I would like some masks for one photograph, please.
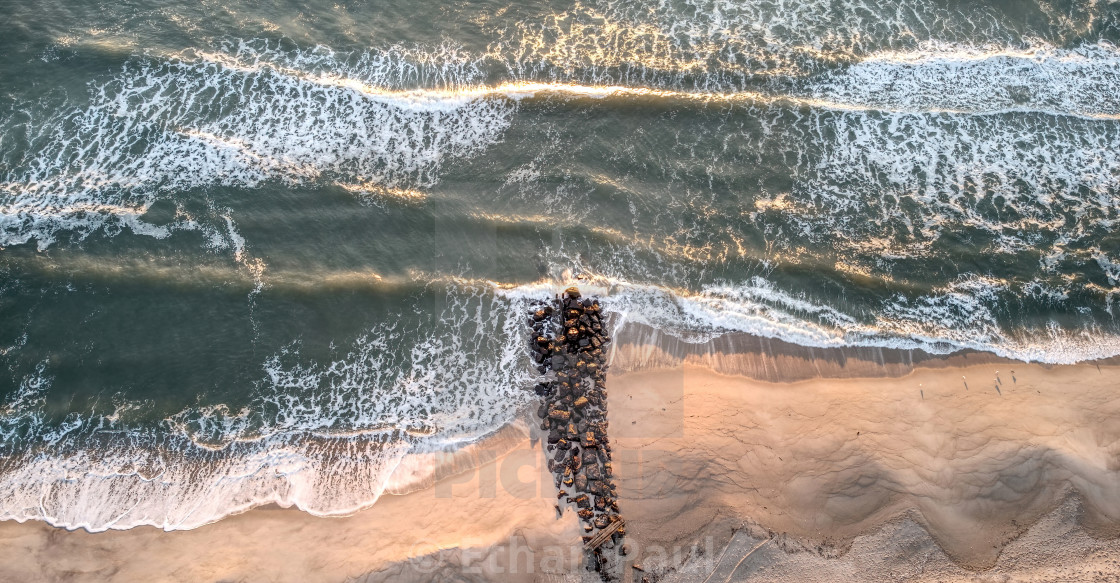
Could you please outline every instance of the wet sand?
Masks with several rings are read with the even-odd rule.
[[[865,374],[877,357],[815,358],[802,353],[766,356],[781,367],[814,367],[781,381],[770,375],[721,374],[729,369],[660,349],[656,361],[636,357],[623,336],[609,380],[609,415],[620,507],[626,519],[632,560],[645,570],[626,569],[627,576],[661,575],[666,580],[868,581],[915,580],[964,581],[1067,581],[1120,579],[1120,443],[1120,368],[1111,362],[1046,367],[981,356],[895,360],[883,374]],[[416,459],[417,467],[441,462],[448,477],[410,493],[383,497],[373,507],[346,518],[317,518],[292,509],[260,508],[190,531],[168,532],[147,528],[93,534],[56,529],[40,523],[0,523],[0,579],[30,581],[409,581],[445,580],[574,581],[594,576],[581,568],[580,528],[573,513],[557,518],[555,497],[536,433],[525,420],[457,457]]]

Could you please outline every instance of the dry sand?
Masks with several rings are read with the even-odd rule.
[[[1120,580],[1120,544],[1115,537],[1120,511],[1120,366],[1091,364],[1047,367],[980,358],[894,364],[884,376],[853,377],[845,362],[830,359],[828,367],[845,373],[788,382],[721,374],[681,359],[659,357],[657,365],[610,376],[609,412],[621,509],[627,519],[632,558],[646,571],[627,570],[627,576],[661,575],[668,580],[713,581],[1057,581]],[[520,422],[453,461],[460,466],[481,465],[409,494],[384,497],[372,507],[347,518],[316,518],[294,510],[256,509],[195,530],[169,533],[149,528],[93,534],[60,530],[38,523],[0,523],[0,581],[217,581],[580,580],[579,525],[571,512],[557,520],[551,479],[543,468],[541,448]]]
[[[1120,515],[1120,368],[1093,364],[1052,367],[1019,363],[916,370],[900,378],[841,379],[772,383],[722,375],[691,366],[617,376],[612,380],[611,417],[621,495],[631,537],[639,548],[652,545],[669,550],[688,542],[714,540],[693,552],[721,551],[736,528],[759,543],[774,535],[768,560],[754,555],[732,580],[748,579],[744,568],[756,563],[787,564],[788,551],[837,559],[805,562],[806,569],[783,580],[818,580],[823,565],[846,565],[851,580],[891,580],[919,560],[939,564],[941,580],[970,580],[994,568],[1001,578],[1015,568],[1000,564],[1000,551],[1045,516],[1053,532],[1036,527],[1034,540],[1050,540],[1049,551],[1068,544],[1068,551],[1097,552],[1093,537],[1120,559],[1120,545],[1113,540]],[[872,570],[851,569],[874,561],[858,537],[880,537],[891,528],[922,544],[896,552],[893,561],[880,557]],[[658,572],[690,557],[686,543],[681,559],[658,550],[642,566]],[[1064,556],[1068,565],[1106,569],[1087,557]],[[1019,563],[1040,568],[1019,548]],[[1117,560],[1109,560],[1106,570],[1120,577]],[[1100,580],[1094,576],[1042,580]],[[933,554],[922,560],[918,546]]]

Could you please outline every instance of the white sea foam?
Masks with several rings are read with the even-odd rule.
[[[642,323],[691,341],[704,341],[729,332],[742,332],[811,347],[878,347],[908,350],[919,349],[935,354],[946,354],[967,348],[1021,360],[1060,364],[1120,355],[1120,335],[1088,325],[1072,331],[1052,323],[1033,329],[1009,328],[998,316],[1009,295],[1007,284],[976,278],[964,279],[916,298],[893,297],[877,308],[875,318],[858,318],[798,294],[783,291],[761,277],[739,285],[707,285],[697,292],[680,294],[650,285],[616,284],[606,306],[622,315],[622,320]]]
[[[483,437],[510,420],[532,394],[524,390],[531,378],[524,359],[524,316],[529,302],[498,297],[485,288],[459,287],[436,300],[444,306],[433,323],[404,314],[395,322],[377,326],[353,342],[352,349],[329,362],[308,361],[295,344],[263,362],[263,377],[248,406],[235,410],[221,404],[187,409],[154,425],[141,420],[151,404],[118,401],[107,411],[48,422],[44,398],[52,380],[48,366],[42,363],[0,409],[0,447],[5,454],[0,470],[0,519],[43,520],[55,525],[96,531],[150,525],[170,530],[196,527],[250,507],[273,502],[319,515],[347,514],[374,503],[383,492],[407,489],[409,482],[427,477],[409,465],[400,466],[407,456],[452,450]]]
[[[1105,41],[1063,50],[1041,42],[1026,48],[1012,48],[1005,45],[974,46],[928,41],[914,49],[875,52],[853,64],[807,80],[807,94],[824,101],[890,111],[955,111],[959,112],[1040,111],[1053,114],[1115,119],[1120,113],[1120,49]]]
[[[499,139],[516,104],[508,100],[450,96],[388,96],[375,90],[430,82],[444,87],[475,83],[478,69],[446,47],[429,54],[401,49],[341,56],[325,49],[283,52],[265,43],[239,43],[213,53],[189,52],[169,58],[135,58],[109,82],[92,84],[89,104],[39,119],[35,113],[20,127],[34,146],[21,164],[8,172],[0,189],[0,247],[37,240],[41,249],[51,245],[58,231],[67,230],[83,236],[108,225],[126,226],[146,234],[167,234],[136,220],[159,194],[206,186],[254,187],[269,179],[297,184],[326,176],[349,182],[408,188],[428,187],[436,182],[445,159],[476,153]]]
[[[784,246],[829,244],[854,257],[888,270],[892,261],[927,256],[942,236],[976,232],[990,239],[988,253],[1038,252],[1040,269],[1054,269],[1062,248],[1071,242],[1090,243],[1104,235],[1120,215],[1120,134],[1115,123],[1041,114],[958,115],[943,113],[900,113],[810,110],[805,121],[777,139],[798,151],[807,169],[795,177],[792,190],[764,201],[751,216],[758,220],[777,217],[783,225],[767,225],[768,230],[781,230],[774,244]],[[773,206],[779,214],[763,214]]]

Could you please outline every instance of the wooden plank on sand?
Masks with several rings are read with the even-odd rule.
[[[624,521],[621,519],[610,524],[605,528],[599,532],[590,540],[585,545],[585,550],[594,550],[606,542],[611,536],[611,535],[624,525]]]

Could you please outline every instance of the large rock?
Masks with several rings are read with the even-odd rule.
[[[554,407],[549,410],[548,415],[549,419],[554,419],[565,423],[569,421],[571,415],[570,415],[569,411]]]

